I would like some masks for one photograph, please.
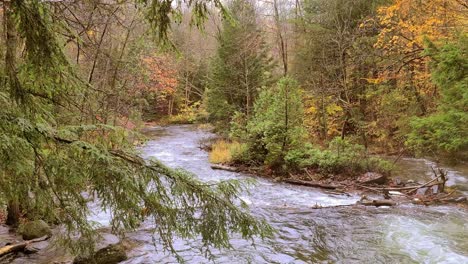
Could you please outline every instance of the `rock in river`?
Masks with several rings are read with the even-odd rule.
[[[125,251],[125,247],[121,244],[113,244],[99,250],[92,256],[87,258],[79,257],[75,258],[73,262],[75,264],[114,264],[118,263],[127,259],[127,256]]]
[[[371,172],[367,172],[359,177],[358,180],[360,183],[367,184],[375,183],[376,184],[383,184],[385,183],[387,179],[386,176],[379,173]]]
[[[41,220],[37,220],[35,221],[31,221],[26,223],[22,225],[20,233],[21,233],[24,240],[29,240],[42,237],[47,235],[49,236],[52,234],[49,226],[45,221]]]

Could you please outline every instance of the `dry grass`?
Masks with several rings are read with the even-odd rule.
[[[228,164],[232,162],[235,156],[241,153],[242,153],[243,146],[241,143],[235,142],[230,142],[223,140],[219,140],[212,145],[212,149],[209,155],[209,160],[211,163],[222,164]]]

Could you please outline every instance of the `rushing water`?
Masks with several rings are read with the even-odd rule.
[[[281,184],[257,178],[257,184],[242,198],[250,204],[250,209],[254,215],[267,220],[278,232],[274,238],[263,241],[255,241],[257,247],[252,247],[249,242],[233,238],[232,243],[235,249],[214,251],[214,263],[443,263],[468,263],[468,212],[451,207],[432,207],[408,206],[393,208],[364,208],[342,207],[315,210],[311,207],[317,204],[324,206],[355,203],[359,198],[333,195],[325,193],[318,189]],[[207,153],[199,149],[199,141],[212,135],[191,126],[175,126],[163,128],[155,128],[149,131],[154,140],[149,142],[143,150],[145,157],[155,157],[170,166],[184,168],[194,173],[204,181],[217,181],[227,179],[249,177],[243,174],[210,169]],[[145,243],[132,253],[140,256],[132,258],[124,263],[170,263],[175,260],[169,255],[153,250],[150,235],[141,230],[132,237]],[[177,248],[188,263],[199,263],[208,262],[198,250],[199,241],[177,241]],[[403,175],[407,163],[418,165],[412,172],[413,177],[422,177],[428,173],[428,164],[423,168],[419,160],[404,160],[399,172]],[[450,171],[454,183],[466,181],[464,176]]]
[[[325,193],[318,189],[295,186],[273,182],[259,178],[255,186],[242,197],[250,206],[250,210],[256,217],[266,219],[277,232],[274,238],[255,241],[255,248],[249,242],[236,237],[232,238],[233,249],[213,250],[214,257],[211,263],[457,263],[468,263],[468,211],[452,207],[426,207],[409,205],[392,208],[366,208],[344,207],[312,209],[315,204],[324,206],[348,204],[354,203],[360,198],[356,196],[347,197]],[[192,126],[173,126],[161,128],[153,128],[147,131],[151,139],[141,151],[146,158],[155,157],[171,167],[183,168],[194,173],[203,181],[218,181],[228,179],[241,179],[249,176],[243,174],[210,169],[207,152],[199,150],[199,140],[213,135]],[[124,262],[128,264],[143,263],[176,263],[175,258],[168,253],[154,247],[150,222],[143,224],[141,229],[127,235],[133,240],[137,241],[136,247],[129,252],[130,259]],[[199,251],[200,240],[184,241],[176,238],[175,246],[181,256],[189,263],[210,263]],[[420,160],[403,160],[398,173],[403,178],[423,179],[430,171],[428,161]],[[467,175],[453,169],[449,175],[453,184],[466,188]],[[105,212],[96,211],[92,219],[106,226],[110,216]]]

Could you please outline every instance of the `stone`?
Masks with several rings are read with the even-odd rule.
[[[113,244],[96,251],[93,256],[85,258],[81,257],[77,257],[73,262],[75,264],[116,264],[127,259],[128,258],[125,251],[125,247],[120,244]]]
[[[50,227],[45,221],[41,220],[37,220],[35,221],[31,221],[26,223],[21,226],[20,231],[24,240],[29,240],[39,238],[45,236],[50,236],[52,233]]]
[[[379,173],[371,172],[367,172],[359,177],[358,180],[359,183],[368,184],[373,184],[371,183],[380,184],[384,184],[386,181],[387,180],[386,176],[383,175]]]
[[[402,182],[400,178],[395,178],[394,181],[395,184],[398,185],[402,185]]]

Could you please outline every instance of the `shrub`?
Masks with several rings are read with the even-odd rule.
[[[212,163],[228,164],[237,161],[243,161],[245,158],[246,149],[247,149],[246,145],[235,141],[234,142],[230,142],[223,140],[219,140],[212,145],[212,149],[209,155],[209,161]]]
[[[370,171],[388,174],[391,167],[389,163],[376,157],[368,157],[365,150],[364,146],[351,143],[350,141],[339,138],[336,138],[330,142],[328,149],[322,150],[315,148],[310,144],[306,145],[301,149],[297,149],[289,151],[285,158],[286,163],[289,167],[298,169],[303,168],[313,168],[324,174],[340,174],[342,173],[351,175],[358,174]]]
[[[203,119],[206,119],[205,114],[201,106],[201,102],[196,102],[191,105],[186,107],[183,107],[177,115],[170,116],[169,119],[169,123],[176,124],[191,124]]]
[[[248,143],[249,151],[249,155],[255,160],[273,166],[283,164],[286,153],[291,150],[299,148],[304,142],[306,133],[303,127],[303,112],[302,95],[298,84],[295,80],[288,77],[284,77],[278,83],[276,87],[262,91],[255,103],[254,114],[249,120],[246,128],[248,137],[245,141]]]

